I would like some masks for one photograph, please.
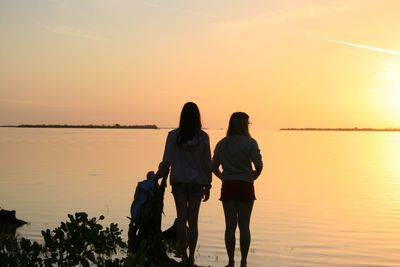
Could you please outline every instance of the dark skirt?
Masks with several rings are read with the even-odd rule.
[[[253,182],[249,182],[236,180],[230,180],[226,181],[222,181],[221,195],[220,200],[223,201],[244,201],[242,202],[252,201],[256,200],[254,186]]]

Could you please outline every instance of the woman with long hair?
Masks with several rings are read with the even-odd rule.
[[[195,103],[189,102],[183,106],[180,117],[179,127],[169,132],[167,138],[163,158],[155,177],[157,179],[161,177],[170,169],[170,182],[177,212],[177,235],[181,250],[182,258],[182,263],[190,266],[194,266],[194,255],[198,237],[198,217],[201,200],[206,201],[209,199],[209,194],[211,186],[211,157],[209,137],[202,129],[201,118],[199,110]],[[189,247],[189,256],[187,253],[187,247]],[[186,229],[188,225],[189,230]]]
[[[227,267],[234,267],[235,237],[235,232],[239,225],[240,235],[241,267],[247,267],[247,257],[250,245],[251,238],[249,225],[254,201],[255,200],[254,181],[260,176],[263,166],[262,159],[258,145],[255,139],[252,138],[249,132],[249,116],[243,112],[236,112],[231,115],[226,137],[225,137],[217,143],[212,161],[213,172],[222,182],[221,195],[220,199],[223,205],[226,226],[225,233],[225,244],[229,261]],[[222,173],[219,167],[222,166]],[[255,169],[253,169],[252,164],[254,165]]]

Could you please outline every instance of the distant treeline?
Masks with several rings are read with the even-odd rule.
[[[122,125],[118,124],[110,125],[91,125],[93,124],[87,125],[74,125],[62,124],[64,125],[58,124],[37,124],[33,125],[27,124],[21,124],[23,125],[13,126],[7,126],[9,127],[30,128],[81,128],[112,129],[158,129],[158,128],[155,124],[149,125]]]
[[[282,128],[279,130],[286,131],[385,131],[389,132],[400,131],[400,128],[361,128],[355,127],[353,128]]]

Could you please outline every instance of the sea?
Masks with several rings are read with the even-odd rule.
[[[248,263],[249,267],[281,266],[286,267],[345,267],[400,266],[400,132],[358,132],[251,130],[252,136],[257,140],[263,157],[264,167],[263,174],[255,181],[256,199],[251,220],[251,241]],[[105,220],[101,222],[105,227],[112,222],[117,223],[122,230],[122,238],[127,241],[130,208],[137,183],[145,178],[148,171],[156,170],[161,159],[168,130],[132,129],[0,128],[0,208],[15,210],[18,218],[27,221],[27,225],[17,229],[17,236],[42,242],[41,230],[53,229],[68,219],[67,215],[83,211],[94,217],[105,216]],[[199,236],[196,252],[196,263],[203,266],[222,267],[228,263],[224,242],[224,218],[222,206],[219,200],[221,182],[214,175],[210,200],[201,204],[199,219]],[[177,216],[169,184],[165,193],[162,226],[164,230],[170,227]],[[224,137],[225,130],[208,129],[212,152],[218,140]],[[236,263],[240,263],[239,233],[237,229]]]

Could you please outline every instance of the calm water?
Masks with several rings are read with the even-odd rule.
[[[264,172],[256,183],[256,200],[251,224],[252,240],[248,266],[400,266],[400,133],[378,132],[300,132],[254,131],[253,136],[258,140],[265,163]],[[161,158],[167,130],[47,129],[32,129],[0,128],[0,207],[7,209],[15,209],[19,218],[26,220],[31,223],[19,229],[18,235],[41,241],[40,230],[48,228],[53,229],[68,218],[66,214],[85,210],[91,216],[106,215],[106,223],[117,222],[123,230],[126,239],[129,209],[137,182],[143,179],[148,171],[156,168]],[[199,226],[200,230],[197,254],[197,263],[219,267],[225,265],[227,259],[223,242],[224,222],[221,204],[218,200],[220,183],[214,176],[211,199],[201,206]],[[165,196],[165,215],[162,228],[169,228],[176,215],[169,186]],[[223,131],[209,130],[212,150],[217,141],[224,135]]]

